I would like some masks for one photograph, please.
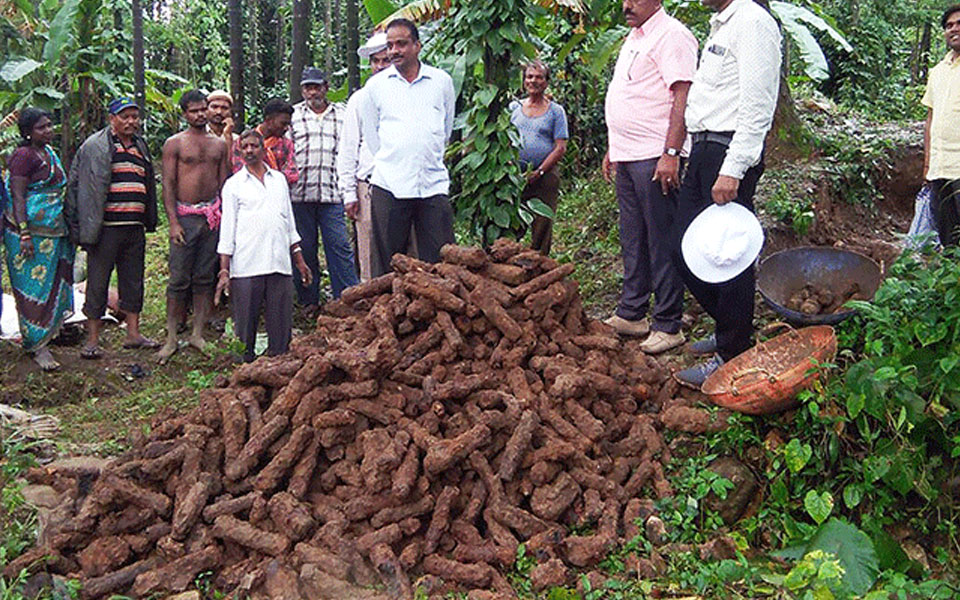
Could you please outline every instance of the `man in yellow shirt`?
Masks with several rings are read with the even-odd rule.
[[[947,56],[930,71],[926,92],[921,102],[928,110],[924,135],[925,178],[930,182],[933,193],[932,210],[942,246],[956,246],[960,240],[960,160],[960,3],[947,9],[941,19],[946,44],[949,50]]]

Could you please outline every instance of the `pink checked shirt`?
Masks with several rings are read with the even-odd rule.
[[[640,27],[632,29],[622,45],[605,101],[605,113],[608,130],[610,161],[625,162],[657,158],[663,154],[673,97],[670,88],[676,81],[692,81],[697,68],[698,43],[692,33],[676,19],[670,16],[661,8]],[[688,140],[683,150],[690,149]]]

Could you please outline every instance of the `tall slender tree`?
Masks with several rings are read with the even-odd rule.
[[[244,125],[244,111],[243,44],[242,13],[242,0],[229,0],[228,5],[229,36],[230,42],[230,91],[234,101],[234,114],[237,132],[242,130]]]
[[[289,96],[293,102],[299,102],[301,98],[299,79],[307,58],[307,44],[310,34],[311,0],[293,0],[292,35],[292,43],[291,64],[289,78]]]
[[[251,102],[255,105],[259,105],[261,101],[260,89],[262,76],[260,63],[259,34],[260,27],[259,12],[259,0],[249,0],[247,5],[248,13],[248,21],[250,25],[249,45],[250,51],[250,92]]]
[[[142,109],[145,107],[145,75],[144,52],[143,23],[143,14],[141,0],[132,0],[133,53],[135,101]]]
[[[359,17],[357,0],[345,0],[346,20],[346,59],[348,78],[348,82],[350,93],[360,87],[359,59],[357,52],[359,45]]]

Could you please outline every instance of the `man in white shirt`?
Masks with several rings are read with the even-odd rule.
[[[708,361],[674,374],[676,379],[686,385],[697,388],[724,362],[748,349],[752,344],[755,279],[752,265],[734,279],[718,284],[706,283],[692,274],[679,254],[680,239],[691,221],[713,202],[719,205],[734,201],[753,211],[753,196],[763,168],[764,139],[772,124],[778,96],[781,59],[781,34],[776,22],[766,9],[752,0],[702,0],[703,4],[717,12],[711,19],[711,32],[705,43],[689,94],[685,120],[693,145],[678,201],[677,262],[687,287],[705,310],[716,322],[716,335],[693,345],[696,352],[714,354]]]
[[[283,174],[267,166],[263,159],[263,140],[258,131],[250,129],[242,133],[238,140],[244,167],[224,182],[221,193],[223,213],[217,250],[220,257],[220,268],[215,294],[215,304],[228,286],[236,334],[245,345],[244,361],[249,362],[255,358],[255,345],[260,309],[264,307],[268,344],[267,355],[286,353],[291,338],[293,297],[292,264],[296,265],[302,284],[309,285],[312,275],[303,258],[286,180]]]
[[[344,112],[343,125],[336,163],[339,188],[343,201],[346,215],[357,222],[357,256],[359,264],[361,281],[369,281],[372,271],[383,272],[382,260],[372,242],[369,178],[373,169],[373,158],[366,142],[361,136],[360,107],[367,88],[362,87],[349,98]],[[386,33],[380,32],[371,37],[364,46],[358,49],[358,55],[369,60],[372,77],[390,65],[387,49]]]
[[[289,134],[294,143],[296,163],[299,173],[296,183],[292,184],[290,193],[305,260],[312,273],[312,282],[309,286],[295,285],[299,301],[311,314],[316,312],[319,302],[318,228],[322,239],[326,263],[329,272],[333,297],[338,299],[345,288],[358,283],[354,262],[354,254],[346,228],[343,203],[337,185],[336,163],[344,109],[344,104],[327,101],[328,84],[326,74],[318,68],[308,66],[303,69],[301,79],[302,102],[294,105]]]
[[[453,128],[455,93],[452,79],[444,71],[421,63],[418,58],[421,47],[416,26],[407,19],[395,19],[386,27],[388,52],[392,65],[368,81],[361,107],[362,134],[374,157],[371,198],[373,241],[385,264],[370,274],[375,277],[388,271],[390,256],[407,249],[411,224],[415,227],[420,258],[428,262],[439,262],[439,249],[445,244],[453,242],[453,212],[448,198],[449,176],[443,161],[444,150]]]

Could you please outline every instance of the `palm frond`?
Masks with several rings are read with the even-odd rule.
[[[416,0],[404,6],[377,24],[377,28],[383,28],[392,21],[399,18],[405,18],[417,23],[421,23],[438,19],[448,14],[451,7],[451,0]]]

